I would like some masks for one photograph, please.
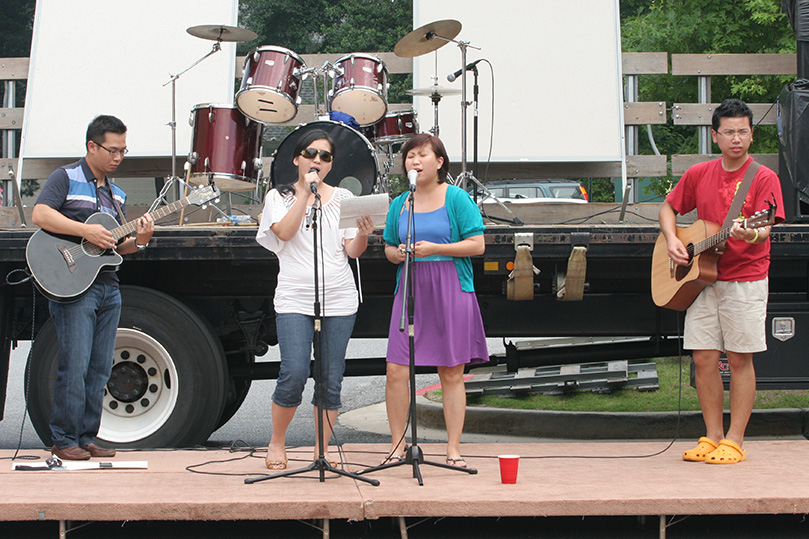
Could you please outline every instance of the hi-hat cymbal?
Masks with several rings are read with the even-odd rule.
[[[187,31],[190,35],[201,38],[211,40],[227,42],[246,42],[258,38],[258,34],[250,30],[231,26],[219,25],[198,25],[200,26],[189,27]]]
[[[436,85],[433,86],[419,89],[406,90],[406,93],[415,96],[438,97],[443,97],[453,95],[461,95],[461,89],[446,88]]]
[[[460,33],[462,26],[458,20],[442,20],[430,23],[412,31],[399,40],[394,48],[394,53],[400,57],[416,57],[438,49],[453,39]]]

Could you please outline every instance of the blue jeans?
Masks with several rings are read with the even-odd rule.
[[[117,285],[96,284],[92,285],[85,296],[73,303],[63,303],[49,302],[49,311],[54,322],[59,344],[57,378],[54,390],[53,407],[50,419],[50,428],[53,445],[61,449],[76,445],[85,446],[94,441],[99,429],[103,404],[104,388],[109,379],[113,362],[117,331],[121,310],[121,295]]]
[[[277,313],[276,323],[281,359],[280,371],[272,399],[275,404],[284,407],[296,407],[301,404],[303,390],[310,373],[310,362],[312,357],[314,334],[314,317],[295,313]],[[340,394],[345,367],[345,355],[348,342],[352,332],[356,314],[346,316],[324,317],[321,332],[321,353],[324,376],[323,384],[325,392],[322,408],[326,410],[338,410],[341,406]],[[317,385],[312,403],[317,404]],[[314,378],[318,380],[318,373],[314,372]]]

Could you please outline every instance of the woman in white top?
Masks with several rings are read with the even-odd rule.
[[[359,298],[347,257],[358,258],[367,247],[367,237],[373,230],[373,222],[366,216],[357,220],[357,228],[339,229],[340,201],[353,196],[348,190],[331,186],[323,181],[330,171],[336,150],[332,138],[324,131],[314,130],[302,135],[295,148],[293,163],[297,168],[297,181],[273,189],[267,195],[257,237],[258,243],[277,254],[280,268],[274,300],[274,305],[281,360],[280,372],[272,399],[272,434],[265,461],[270,470],[284,470],[287,466],[285,443],[286,430],[302,400],[302,393],[309,374],[314,334],[314,304],[313,229],[306,218],[316,197],[310,186],[316,184],[322,209],[317,216],[320,302],[323,322],[321,329],[321,354],[324,368],[323,399],[326,420],[323,426],[325,446],[324,455],[329,462],[328,444],[341,402],[340,394],[345,365],[345,351],[352,332]],[[316,427],[322,415],[315,406]],[[319,448],[316,443],[315,458],[319,456]]]

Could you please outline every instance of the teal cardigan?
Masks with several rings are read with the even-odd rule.
[[[480,212],[472,199],[466,191],[454,185],[448,185],[445,202],[450,223],[450,241],[455,243],[472,236],[483,234],[485,229]],[[400,244],[398,234],[400,213],[409,193],[407,190],[391,202],[387,216],[384,232],[384,240],[387,245],[396,246]],[[453,257],[455,264],[462,290],[466,292],[474,292],[472,264],[469,257]],[[400,277],[401,267],[400,263],[397,273],[397,289]]]

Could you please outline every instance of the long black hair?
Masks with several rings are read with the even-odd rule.
[[[328,133],[321,129],[316,129],[303,134],[298,140],[294,148],[293,159],[300,156],[303,151],[313,142],[317,140],[325,140],[329,143],[331,152],[334,160],[336,149],[334,140]],[[277,191],[282,195],[297,193],[294,186],[295,181],[291,183],[285,184],[276,187]]]

